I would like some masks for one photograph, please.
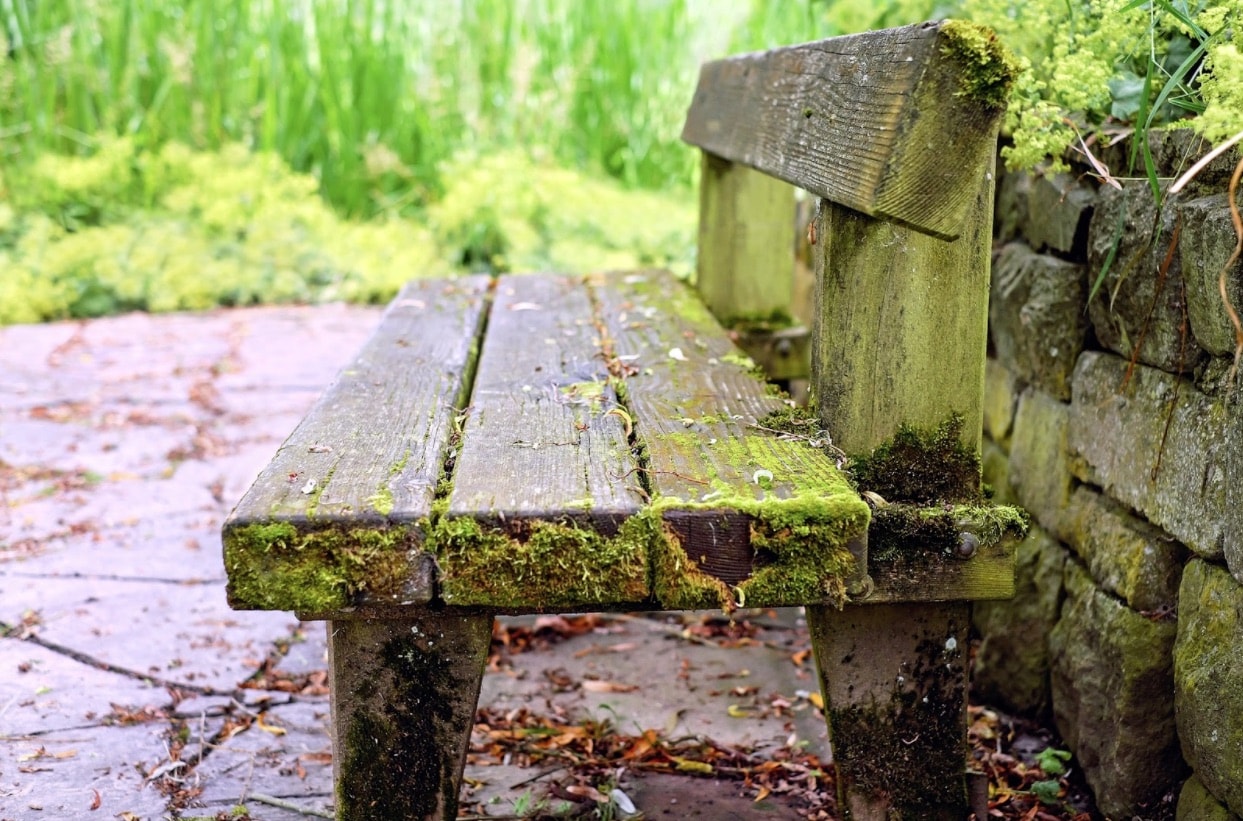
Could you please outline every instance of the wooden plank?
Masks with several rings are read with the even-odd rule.
[[[370,821],[374,819],[417,819],[421,821],[451,821],[457,817],[459,790],[492,633],[492,616],[408,610],[399,618],[374,621],[355,619],[328,623],[336,816],[341,821]]]
[[[975,199],[956,182],[966,169],[982,169],[990,135],[995,135],[1017,67],[988,29],[957,21],[921,24],[831,39],[705,63],[682,135],[684,140],[720,157],[758,169],[822,197],[873,216],[890,218],[947,240],[960,235]]]
[[[624,522],[638,512],[645,498],[627,434],[626,414],[622,412],[604,358],[588,292],[579,278],[540,275],[502,278],[498,286],[453,477],[447,513],[436,532],[445,602],[510,608],[577,606],[640,601],[648,596],[646,544],[635,533],[621,531]]]
[[[817,601],[841,604],[851,580],[851,550],[861,551],[868,512],[829,457],[809,444],[772,435],[753,426],[769,413],[786,407],[753,372],[753,367],[694,294],[665,271],[593,278],[608,354],[625,383],[625,402],[646,459],[643,467],[654,510],[661,514],[669,540],[654,559],[654,592],[663,605],[672,609],[732,606],[740,595],[747,605],[798,604]]]
[[[483,276],[449,281],[413,281],[402,290],[355,361],[338,378],[281,447],[225,523],[223,534],[230,606],[237,608],[327,612],[360,603],[426,602],[431,597],[430,568],[420,555],[421,532],[413,525],[429,514],[459,403],[467,386],[476,342],[485,311],[489,280]]]
[[[971,608],[968,603],[849,607],[841,612],[822,607],[808,608],[807,617],[830,725],[830,741],[838,778],[839,809],[853,821],[888,821],[892,819],[932,819],[958,821],[966,817],[966,669]]]
[[[955,412],[963,417],[961,442],[978,453],[981,433],[992,213],[994,139],[976,134],[980,146],[947,163],[943,152],[927,152],[958,175],[949,184],[969,203],[962,238],[950,243],[828,202],[823,206],[815,264],[818,281],[812,388],[822,422],[846,452],[865,455],[895,436],[901,424],[934,430]],[[963,818],[967,810],[965,770],[966,706],[966,632],[970,614],[969,602],[916,605],[872,603],[846,612],[809,606],[807,615],[821,678],[838,777],[839,803],[853,819]],[[898,597],[911,590],[898,573],[883,573],[875,562],[870,569]],[[980,489],[977,475],[954,491],[967,500]],[[983,555],[963,562],[974,570],[989,570]],[[901,778],[891,778],[896,761]]]
[[[704,152],[700,185],[700,209],[696,288],[711,312],[728,328],[790,325],[793,290],[795,225],[794,190],[785,182]]]
[[[959,183],[973,192],[971,226],[957,242],[944,242],[900,225],[870,218],[841,206],[826,204],[821,210],[816,271],[816,315],[813,330],[813,397],[837,445],[852,454],[865,453],[893,436],[899,422],[933,430],[954,412],[963,415],[963,444],[978,450],[982,426],[983,386],[986,353],[993,183],[989,179],[994,162],[990,151],[987,167],[990,173],[970,173]]]

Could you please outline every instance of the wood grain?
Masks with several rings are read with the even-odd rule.
[[[441,471],[458,401],[466,386],[474,348],[484,315],[488,278],[470,277],[452,281],[415,281],[408,284],[389,307],[375,333],[288,438],[235,509],[225,528],[255,523],[286,522],[304,528],[412,523],[427,515]]]
[[[968,92],[972,79],[985,69],[1005,74],[1006,66],[988,66],[991,52],[979,52],[979,61],[960,59],[951,23],[925,23],[733,57],[704,64],[681,138],[717,156],[752,167],[835,202],[873,216],[891,218],[947,240],[959,236],[973,202],[974,186],[960,186],[962,175],[977,170],[988,135],[995,135],[1003,108],[993,96]]]
[[[580,278],[530,275],[504,277],[498,282],[495,304],[481,354],[449,502],[449,514],[493,521],[508,519],[556,519],[571,513],[586,516],[607,533],[639,510],[644,498],[626,433],[625,416],[610,412],[619,406],[600,346],[589,295]]]
[[[751,169],[704,153],[702,162],[696,289],[711,312],[728,328],[781,316],[789,320],[793,295],[795,223],[794,192],[789,184]]]
[[[754,568],[749,517],[724,501],[714,508],[713,499],[787,499],[809,490],[825,494],[826,503],[842,485],[842,477],[829,457],[804,442],[781,438],[753,427],[760,418],[785,406],[752,371],[748,360],[689,289],[662,270],[595,279],[601,321],[612,342],[612,353],[626,366],[626,401],[646,455],[646,477],[653,502],[674,500],[696,507],[666,512],[665,519],[699,568],[732,585],[750,576]]]

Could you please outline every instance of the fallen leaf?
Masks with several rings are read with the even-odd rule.
[[[261,730],[277,736],[284,736],[287,732],[284,728],[268,724],[264,720],[267,713],[259,713],[256,719],[256,724]]]
[[[760,802],[771,794],[770,788],[766,786],[762,786],[759,790],[754,800],[755,804],[756,803]]]
[[[92,790],[93,798],[89,808],[91,811],[98,810],[102,803],[102,797],[98,790]]]
[[[583,680],[580,685],[583,690],[587,692],[600,693],[621,693],[632,692],[638,689],[638,685],[630,685],[613,682],[598,680]]]
[[[730,704],[727,709],[727,714],[732,718],[747,718],[752,717],[753,713],[748,709],[737,704]]]
[[[713,766],[705,762],[679,757],[671,757],[678,771],[699,773],[704,774],[712,774],[714,770]]]
[[[584,798],[600,803],[607,803],[609,798],[595,788],[588,785],[571,785],[565,788],[566,792],[572,795]]]

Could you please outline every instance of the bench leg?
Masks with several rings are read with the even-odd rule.
[[[406,618],[389,620],[344,620],[328,622],[336,805],[336,817],[342,821],[370,819],[401,819],[411,821],[450,821],[456,817],[459,789],[491,636],[492,616],[450,615],[429,612]]]
[[[844,817],[856,821],[879,819],[962,819],[967,816],[966,679],[969,603],[854,606],[841,611],[824,606],[806,608],[827,714],[832,752],[837,771],[839,806]]]

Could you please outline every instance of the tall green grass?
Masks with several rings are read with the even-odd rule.
[[[326,198],[346,214],[361,215],[401,211],[433,201],[444,185],[437,170],[453,155],[501,146],[541,147],[564,165],[599,169],[631,186],[662,188],[686,184],[693,176],[693,154],[677,143],[680,124],[701,60],[738,48],[756,48],[834,33],[812,3],[769,4],[753,0],[165,0],[9,0],[0,3],[0,37],[10,59],[0,66],[0,156],[11,167],[42,151],[89,153],[99,134],[128,137],[152,149],[173,140],[209,150],[234,142],[281,155],[295,170],[314,173]]]

